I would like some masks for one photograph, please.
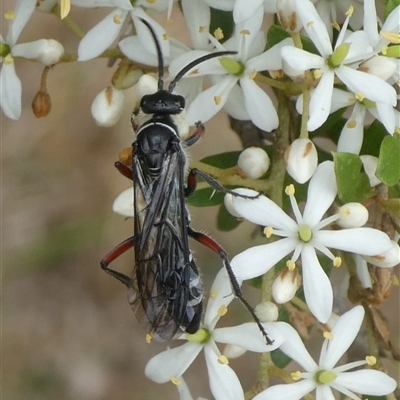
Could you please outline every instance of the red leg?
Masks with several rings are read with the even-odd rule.
[[[124,164],[119,161],[116,161],[114,165],[122,175],[131,180],[133,180],[133,173],[132,169],[128,166]]]
[[[204,133],[205,132],[205,128],[203,124],[200,121],[196,123],[196,129],[192,135],[187,139],[185,140],[184,145],[188,147],[192,145],[198,141]]]

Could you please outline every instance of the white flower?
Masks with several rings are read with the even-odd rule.
[[[0,86],[2,92],[0,98],[0,105],[5,115],[10,118],[15,120],[19,119],[21,112],[21,97],[22,91],[21,82],[16,73],[14,63],[15,52],[18,52],[18,56],[25,56],[26,51],[37,50],[38,44],[36,41],[25,45],[25,49],[22,53],[18,51],[18,47],[23,46],[16,43],[23,29],[34,12],[36,4],[36,0],[17,0],[14,11],[7,12],[5,16],[9,21],[9,29],[5,41],[0,34],[0,61],[2,65],[0,75]]]
[[[266,151],[259,147],[249,147],[241,152],[239,156],[237,166],[251,179],[258,179],[268,171],[270,164],[270,160],[268,155]]]
[[[286,269],[281,272],[275,279],[272,285],[272,295],[274,300],[279,304],[283,304],[292,300],[301,284],[300,283],[300,279],[297,270],[290,271]]]
[[[309,106],[310,116],[307,125],[308,131],[313,131],[322,125],[326,120],[330,112],[335,75],[354,93],[360,98],[366,98],[371,101],[391,106],[396,106],[396,93],[393,87],[381,79],[374,75],[354,69],[353,67],[372,56],[374,52],[368,41],[368,35],[362,31],[358,31],[345,36],[350,17],[349,13],[337,39],[335,49],[333,49],[326,27],[312,4],[309,0],[297,0],[297,12],[306,32],[317,48],[321,56],[309,53],[300,49],[289,47],[283,47],[281,54],[285,61],[293,68],[305,71],[311,69],[315,69],[314,76],[321,79],[312,94]]]
[[[361,227],[365,225],[369,217],[369,213],[366,207],[360,203],[353,202],[351,203],[347,203],[340,207],[339,214],[340,216],[336,223],[343,228],[352,228]]]
[[[152,21],[143,10],[138,6],[142,6],[146,8],[152,8],[160,12],[168,10],[169,16],[172,6],[174,0],[161,0],[151,3],[144,0],[139,0],[135,2],[135,8],[129,0],[72,0],[71,3],[77,6],[90,8],[95,7],[117,7],[86,34],[79,44],[78,53],[78,61],[84,61],[89,60],[98,56],[111,46],[120,34],[126,18],[131,15],[132,19],[139,17]],[[146,49],[140,48],[137,52],[144,50],[148,53]],[[150,48],[154,47],[154,40]]]
[[[361,155],[360,158],[363,164],[363,166],[364,170],[368,177],[370,182],[370,186],[373,187],[381,183],[381,181],[376,177],[376,173],[378,162],[378,158],[374,156],[370,155]]]
[[[134,199],[133,187],[131,187],[127,189],[120,193],[114,201],[113,206],[112,208],[114,212],[127,217],[133,217],[134,215]]]
[[[291,184],[287,189],[295,217],[295,221],[271,200],[264,196],[253,199],[238,197],[232,198],[232,204],[236,211],[245,218],[252,222],[266,227],[264,231],[268,237],[273,234],[284,238],[271,243],[250,248],[236,256],[231,263],[237,277],[241,280],[250,279],[265,273],[284,257],[293,252],[288,265],[289,269],[293,269],[297,260],[301,255],[303,284],[306,301],[312,313],[322,322],[326,322],[331,315],[333,297],[331,284],[328,277],[323,270],[316,255],[317,249],[333,261],[334,265],[340,266],[342,259],[333,255],[329,248],[337,249],[365,255],[374,255],[389,250],[392,246],[389,237],[384,233],[378,230],[370,228],[357,228],[338,230],[328,230],[322,229],[339,218],[339,213],[323,220],[322,217],[333,202],[337,194],[337,189],[332,162],[327,161],[319,165],[309,184],[307,200],[302,216],[294,195],[294,188]],[[246,189],[237,189],[238,193],[253,196],[258,192]]]
[[[191,335],[187,334],[183,335],[182,339],[188,339],[185,344],[165,351],[152,358],[148,363],[145,370],[146,376],[157,383],[164,383],[170,381],[177,383],[181,377],[200,352],[204,349],[211,390],[216,400],[239,400],[244,399],[243,389],[236,375],[229,365],[227,357],[222,355],[215,342],[217,342],[236,345],[250,351],[265,352],[276,349],[283,342],[283,336],[277,333],[276,326],[286,324],[282,322],[268,323],[262,324],[275,342],[271,345],[267,345],[263,336],[255,323],[247,323],[234,327],[214,328],[220,317],[226,313],[227,307],[233,298],[230,281],[224,268],[218,274],[211,289],[206,312],[204,316],[204,326],[196,333]]]
[[[354,340],[361,326],[364,315],[364,310],[362,306],[357,306],[341,316],[336,323],[331,331],[324,334],[325,340],[322,347],[318,365],[313,359],[306,349],[298,333],[289,325],[282,326],[281,332],[285,335],[286,340],[279,348],[287,355],[303,367],[306,372],[297,372],[292,374],[292,378],[301,381],[290,384],[283,384],[272,386],[254,397],[254,400],[275,400],[279,399],[292,400],[298,400],[315,389],[316,393],[316,400],[323,400],[334,399],[332,388],[355,400],[362,400],[355,393],[377,396],[387,395],[393,392],[397,385],[395,380],[380,371],[369,369],[359,369],[355,371],[350,370],[368,364],[373,366],[376,362],[375,357],[369,356],[364,360],[358,361],[335,367],[340,358],[344,355]]]
[[[100,92],[95,98],[92,104],[91,111],[97,125],[105,127],[109,127],[115,125],[118,121],[123,111],[124,102],[125,96],[123,92],[111,86],[110,86]]]
[[[199,94],[189,106],[187,112],[187,120],[190,125],[194,125],[198,121],[206,122],[224,107],[226,111],[236,119],[245,120],[251,119],[254,124],[261,129],[268,131],[275,129],[278,125],[277,113],[269,96],[255,83],[254,78],[258,71],[265,70],[278,70],[282,68],[280,53],[281,47],[289,45],[293,42],[289,38],[263,53],[265,46],[264,34],[260,31],[263,14],[261,9],[246,20],[235,21],[236,25],[234,36],[228,40],[222,45],[214,39],[214,43],[218,51],[238,51],[237,55],[224,57],[210,60],[196,66],[185,75],[186,79],[208,75],[212,81],[213,86]],[[193,51],[184,54],[170,64],[170,74],[174,76],[187,64],[197,58],[210,53],[206,51]]]
[[[285,153],[285,159],[287,166],[287,171],[289,175],[299,183],[303,184],[309,180],[314,173],[318,164],[318,155],[314,144],[309,138],[298,138],[292,142],[292,143],[287,149]]]

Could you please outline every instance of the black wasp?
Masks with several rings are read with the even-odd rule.
[[[225,51],[208,54],[193,61],[183,68],[169,85],[168,90],[164,90],[163,76],[164,68],[161,48],[154,31],[148,22],[142,19],[152,34],[157,50],[159,76],[157,93],[142,96],[139,113],[133,116],[132,122],[138,139],[132,144],[132,168],[120,162],[115,163],[116,168],[125,176],[133,181],[134,189],[134,235],[123,241],[107,254],[101,262],[101,268],[127,286],[130,291],[129,301],[136,315],[146,328],[150,336],[162,341],[167,341],[184,332],[192,334],[199,330],[202,313],[202,291],[199,273],[189,247],[188,238],[191,237],[219,254],[223,261],[230,278],[233,292],[250,312],[257,323],[268,344],[273,344],[251,307],[243,297],[241,290],[230,265],[226,252],[210,237],[191,228],[189,216],[185,204],[185,198],[193,194],[197,182],[196,175],[202,176],[214,189],[229,192],[212,178],[199,170],[193,168],[189,173],[187,186],[185,186],[186,158],[184,147],[190,146],[198,140],[205,129],[199,122],[194,134],[182,142],[176,121],[185,106],[185,100],[182,96],[171,93],[179,80],[193,67],[209,59],[235,53],[230,51]],[[135,266],[131,278],[108,267],[111,262],[132,247],[135,251]]]

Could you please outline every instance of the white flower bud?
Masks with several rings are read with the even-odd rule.
[[[127,217],[133,217],[134,215],[134,208],[133,191],[133,187],[127,189],[120,193],[114,201],[112,208],[114,212]]]
[[[254,311],[256,315],[260,320],[262,322],[273,322],[277,321],[279,315],[279,311],[277,306],[273,303],[268,301],[264,301],[256,305]]]
[[[343,228],[353,228],[360,227],[364,226],[367,221],[368,221],[369,215],[367,208],[360,203],[352,202],[353,203],[348,203],[340,207],[339,214],[340,216],[336,223]]]
[[[396,69],[396,64],[390,57],[380,56],[374,56],[361,64],[359,67],[359,70],[372,74],[379,77],[385,81],[391,77],[395,73]]]
[[[121,89],[127,89],[135,85],[143,75],[142,71],[138,69],[133,69],[128,72],[123,79],[122,83],[121,84]]]
[[[366,261],[376,266],[384,268],[392,268],[400,263],[400,247],[396,242],[392,240],[392,248],[386,252],[379,255],[373,256],[362,256]]]
[[[108,127],[115,125],[118,121],[123,111],[124,101],[125,96],[123,92],[110,86],[98,93],[93,102],[91,109],[92,115],[96,122],[99,126]]]
[[[37,58],[38,61],[45,65],[49,66],[57,63],[64,54],[64,49],[61,43],[53,39],[45,40],[46,43],[44,43]]]
[[[234,208],[233,203],[233,195],[228,193],[224,195],[224,204],[228,212],[233,216],[237,218],[242,218],[242,217],[239,213],[238,214]]]
[[[312,141],[306,138],[299,138],[294,141],[287,149],[285,153],[285,158],[287,166],[287,171],[291,177],[301,184],[307,182],[315,172],[318,164],[318,155],[315,146]]]
[[[136,93],[137,97],[139,100],[145,95],[152,94],[157,92],[158,88],[157,80],[151,76],[146,74],[141,77],[140,78],[136,86]]]
[[[237,164],[242,171],[251,179],[257,179],[261,177],[268,169],[270,165],[270,160],[268,155],[262,148],[256,147],[251,147],[242,151],[238,159],[238,163]]]
[[[375,175],[378,163],[378,158],[374,156],[370,155],[361,155],[360,157],[364,167],[365,172],[369,178],[371,187],[373,187],[381,183],[381,182]]]
[[[302,24],[298,17],[296,9],[296,0],[278,0],[276,6],[277,4],[277,12],[278,18],[283,28],[288,32],[292,33],[299,32],[302,28]]]
[[[247,350],[241,347],[231,344],[227,344],[224,349],[223,351],[223,355],[227,357],[228,359],[232,359],[237,358],[241,356],[246,353]]]
[[[283,304],[289,301],[294,297],[296,292],[300,285],[300,278],[296,269],[292,271],[285,269],[278,276],[274,281],[272,285],[272,295],[275,301],[279,304]]]

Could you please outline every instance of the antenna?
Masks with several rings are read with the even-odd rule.
[[[226,55],[238,54],[237,53],[236,51],[221,51],[219,52],[211,53],[198,58],[194,60],[188,64],[178,73],[170,84],[167,90],[171,93],[180,79],[191,69],[195,66],[207,60]]]
[[[143,18],[139,18],[141,22],[145,24],[149,30],[154,40],[155,46],[156,46],[158,62],[158,91],[159,91],[163,90],[164,86],[163,76],[164,74],[164,69],[163,56],[161,48],[159,41],[158,41],[154,30],[150,24],[145,20]]]

